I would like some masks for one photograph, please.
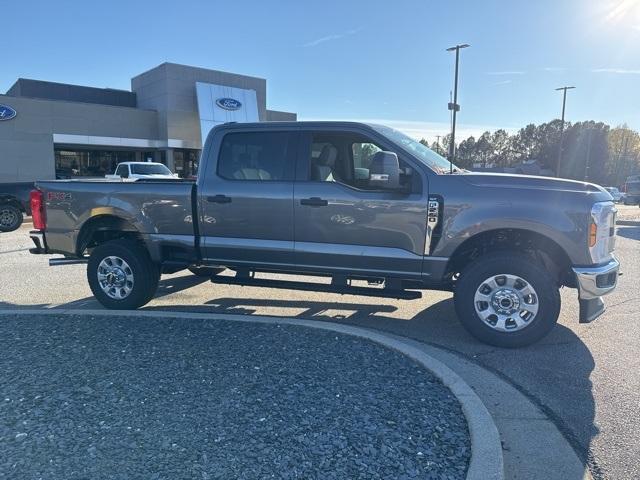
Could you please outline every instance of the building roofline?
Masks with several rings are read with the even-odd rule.
[[[108,108],[135,110],[137,111],[158,113],[158,111],[154,109],[148,109],[137,107],[124,106],[107,104],[97,103],[84,102],[71,100],[61,100],[37,97],[23,96],[18,97],[0,93],[0,97],[8,99],[13,99],[33,101],[38,102],[51,102],[73,104],[77,105],[94,106]],[[6,101],[10,103],[10,100]]]
[[[233,72],[196,66],[165,61],[158,65],[154,67],[148,69],[132,77],[131,80],[135,79],[152,71],[164,66],[170,66],[185,67],[190,69],[201,70],[220,73],[231,75],[238,77],[242,77],[260,80],[267,82],[265,78],[253,75],[241,74]]]
[[[54,85],[65,86],[70,87],[85,88],[118,92],[127,93],[131,94],[136,92],[129,90],[121,89],[117,89],[109,87],[98,87],[86,85],[73,84],[69,83],[59,82],[29,78],[19,77],[7,91],[11,90],[15,86],[22,81],[39,82]]]

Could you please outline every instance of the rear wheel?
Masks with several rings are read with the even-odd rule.
[[[23,215],[19,208],[13,205],[6,204],[0,206],[0,232],[8,232],[13,231],[19,228],[23,221]]]
[[[560,296],[556,280],[551,274],[524,255],[519,253],[504,252],[486,255],[473,262],[462,272],[455,289],[455,305],[458,316],[463,326],[474,336],[485,343],[509,348],[529,345],[539,340],[550,332],[557,321],[560,310]]]
[[[146,249],[138,243],[132,240],[121,239],[107,242],[93,249],[90,256],[87,267],[87,277],[91,290],[98,301],[108,309],[135,309],[146,304],[152,298],[156,292],[160,275],[158,267],[152,262]]]
[[[189,267],[188,270],[195,275],[199,277],[211,277],[217,275],[222,272],[227,268],[224,267]]]

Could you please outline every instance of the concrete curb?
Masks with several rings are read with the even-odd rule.
[[[30,309],[26,310],[14,309],[12,310],[0,310],[0,315],[83,315],[112,317],[119,316],[159,317],[163,318],[218,319],[237,322],[294,325],[322,329],[364,338],[395,350],[415,360],[436,375],[452,392],[460,402],[468,424],[471,443],[471,458],[467,474],[467,480],[504,480],[504,472],[502,448],[499,434],[495,423],[482,401],[469,385],[458,375],[443,363],[400,338],[383,333],[353,326],[320,321],[247,315],[212,314],[148,311],[116,311],[60,309]]]

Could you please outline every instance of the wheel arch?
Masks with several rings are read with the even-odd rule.
[[[111,240],[122,238],[132,238],[140,241],[144,241],[142,235],[136,227],[129,221],[116,215],[110,214],[102,214],[91,217],[83,224],[78,234],[76,242],[76,254],[81,257],[87,248],[91,248]]]
[[[573,286],[575,282],[570,270],[571,262],[569,255],[556,241],[541,233],[532,230],[517,228],[503,228],[483,231],[467,239],[458,246],[450,257],[447,265],[445,277],[451,280],[465,268],[467,264],[487,253],[496,251],[517,252],[525,254],[537,262],[541,263],[556,279],[559,285]]]
[[[27,213],[25,206],[18,198],[12,195],[4,194],[0,194],[0,205],[11,205],[19,209],[23,213]]]

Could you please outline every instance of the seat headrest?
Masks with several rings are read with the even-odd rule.
[[[327,144],[323,148],[317,160],[317,165],[324,166],[334,167],[336,161],[337,155],[337,149],[333,145]]]

